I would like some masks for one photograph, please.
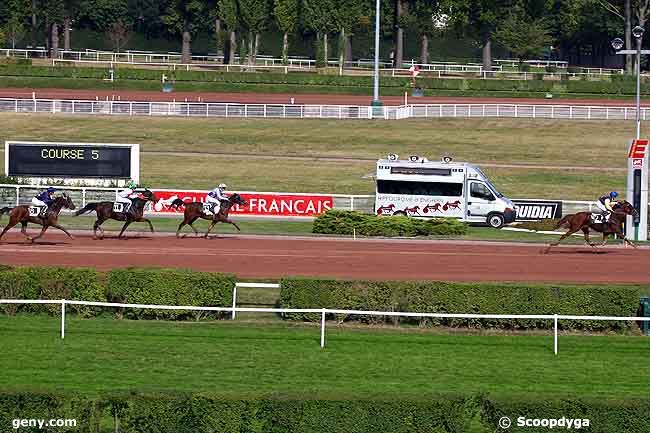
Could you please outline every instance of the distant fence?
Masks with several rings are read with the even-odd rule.
[[[0,112],[132,116],[199,117],[210,118],[280,118],[303,119],[376,119],[395,120],[411,118],[485,118],[489,117],[576,120],[628,120],[635,119],[636,107],[616,106],[559,105],[543,104],[416,104],[410,105],[377,107],[350,105],[255,104],[197,102],[161,102],[106,100],[82,100],[7,98],[0,98]],[[641,107],[641,120],[648,120],[650,108]]]
[[[335,309],[296,309],[236,307],[234,301],[232,307],[219,307],[179,306],[148,304],[138,304],[67,300],[38,300],[0,299],[0,304],[40,304],[61,305],[61,312],[60,333],[61,339],[65,339],[65,327],[66,305],[78,305],[102,307],[171,310],[229,312],[233,320],[237,312],[270,313],[282,314],[293,313],[315,313],[321,315],[320,326],[320,347],[324,349],[326,342],[326,326],[327,316],[337,314],[375,316],[405,317],[442,318],[485,319],[509,320],[514,319],[553,320],[553,353],[558,355],[558,320],[626,321],[645,322],[650,321],[650,317],[583,316],[550,314],[542,315],[468,314],[436,313],[401,312],[349,310]]]

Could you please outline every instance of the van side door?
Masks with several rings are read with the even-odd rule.
[[[492,208],[492,204],[496,199],[488,187],[482,181],[471,180],[469,183],[467,203],[467,220],[482,221],[486,220],[488,214]]]

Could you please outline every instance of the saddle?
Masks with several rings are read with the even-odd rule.
[[[46,217],[48,209],[48,207],[46,206],[29,206],[29,216],[32,217],[37,217],[42,218]]]
[[[203,204],[202,211],[204,214],[209,215],[215,216],[216,214],[214,210],[214,209],[217,205],[216,203],[204,202]]]

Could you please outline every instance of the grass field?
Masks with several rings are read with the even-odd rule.
[[[449,153],[459,160],[470,161],[482,165],[502,193],[514,197],[580,199],[590,199],[607,190],[624,188],[627,141],[633,134],[634,122],[566,121],[512,119],[457,119],[361,122],[320,120],[123,118],[1,114],[0,140],[16,139],[85,142],[133,142],[142,144],[142,177],[146,183],[160,187],[208,188],[224,180],[234,189],[268,191],[323,192],[367,194],[374,191],[374,180],[367,175],[374,173],[376,159],[393,152],[403,155],[420,154],[432,160]],[[539,168],[488,168],[484,164],[512,164],[535,165]],[[557,166],[614,168],[620,171],[574,170],[561,168]]]
[[[552,354],[552,336],[456,335],[428,331],[346,329],[330,324],[327,333],[327,348],[319,349],[319,329],[312,326],[276,324],[255,325],[238,322],[190,323],[118,321],[111,319],[84,320],[68,317],[65,342],[58,338],[59,318],[38,316],[3,317],[0,321],[4,356],[0,359],[4,389],[73,391],[90,394],[105,391],[197,391],[257,395],[267,393],[330,396],[421,396],[436,392],[489,392],[495,395],[547,396],[614,397],[625,396],[629,398],[647,396],[646,378],[650,371],[646,361],[650,348],[643,337],[560,336],[559,356]]]

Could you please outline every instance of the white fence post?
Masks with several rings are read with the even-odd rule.
[[[326,315],[326,311],[327,310],[323,309],[321,314],[321,339],[320,344],[321,348],[325,348],[325,333]]]
[[[557,314],[554,314],[554,354],[557,355],[558,351],[558,319]]]
[[[16,206],[19,206],[20,202],[20,186],[17,186],[16,189],[16,201],[15,199]]]
[[[62,299],[61,302],[61,339],[65,339],[65,307],[66,303],[65,299]]]
[[[235,320],[236,314],[236,306],[237,288],[237,284],[236,282],[233,288],[233,294],[232,309],[231,320]]]

